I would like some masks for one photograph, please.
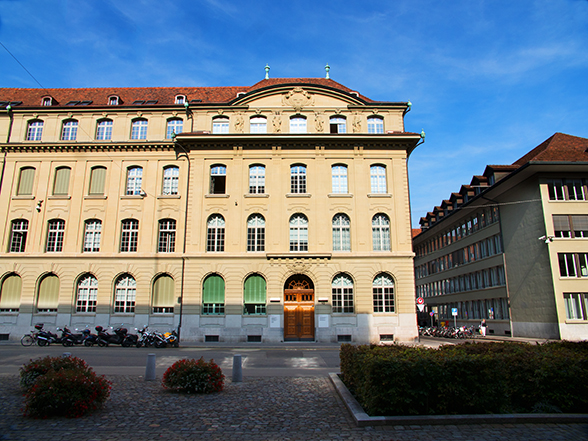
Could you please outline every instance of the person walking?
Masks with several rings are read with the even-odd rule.
[[[480,326],[480,332],[482,337],[485,337],[486,335],[486,331],[487,327],[486,320],[484,319],[482,319]]]

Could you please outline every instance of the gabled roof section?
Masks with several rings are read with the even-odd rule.
[[[541,144],[512,164],[521,166],[529,162],[588,162],[588,139],[569,135],[557,132]]]

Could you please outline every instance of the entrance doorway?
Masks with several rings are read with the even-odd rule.
[[[314,316],[314,288],[311,280],[307,277],[303,275],[293,275],[286,282],[284,290],[284,341],[314,341],[315,337]]]

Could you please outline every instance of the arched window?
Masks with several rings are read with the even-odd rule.
[[[247,251],[265,251],[265,220],[263,216],[259,214],[252,214],[247,221]]]
[[[67,167],[58,167],[55,171],[55,176],[53,188],[53,195],[68,195],[70,175],[71,173],[71,168]]]
[[[126,195],[141,195],[142,175],[143,170],[142,167],[130,167],[127,171],[127,178]]]
[[[387,274],[381,273],[374,278],[373,285],[373,304],[374,312],[395,312],[394,301],[394,283],[392,278]]]
[[[300,134],[307,133],[307,121],[305,117],[299,116],[294,116],[290,118],[290,133],[295,134]]]
[[[53,274],[49,274],[42,279],[38,287],[37,306],[37,312],[44,313],[58,312],[57,311],[59,300],[59,278]]]
[[[76,120],[68,120],[63,122],[62,130],[61,139],[65,141],[73,141],[77,139],[78,121]]]
[[[332,286],[332,313],[354,313],[354,306],[353,281],[347,274],[339,274],[333,279]]]
[[[372,165],[370,168],[371,193],[376,194],[384,194],[387,192],[386,179],[386,168],[381,165]]]
[[[40,141],[42,137],[42,134],[44,122],[41,120],[33,120],[28,123],[27,134],[27,141]]]
[[[384,129],[383,120],[381,117],[374,116],[372,117],[368,117],[367,121],[368,125],[368,133],[373,134],[380,134],[384,133]]]
[[[225,134],[229,133],[229,118],[227,117],[218,117],[213,119],[213,124],[212,133],[215,134]]]
[[[104,119],[97,122],[96,140],[111,140],[112,136],[113,121],[109,119]]]
[[[21,293],[22,281],[19,275],[13,273],[4,278],[0,291],[0,312],[6,313],[7,312],[19,312]]]
[[[35,168],[31,167],[24,167],[20,169],[19,178],[17,189],[17,195],[32,195],[35,173]]]
[[[162,195],[178,195],[179,175],[179,168],[175,166],[168,166],[163,169],[163,176]]]
[[[306,167],[305,165],[292,165],[291,168],[291,193],[296,194],[302,194],[306,193],[307,176]]]
[[[308,251],[308,221],[306,217],[302,214],[294,214],[290,219],[289,225],[290,229],[290,251]]]
[[[207,252],[220,252],[224,251],[225,237],[225,220],[220,214],[216,214],[209,217],[207,224]]]
[[[332,223],[333,245],[333,251],[351,251],[350,240],[350,220],[348,216],[341,213],[334,216]]]
[[[342,164],[332,165],[332,193],[337,194],[348,194],[347,166]]]
[[[204,280],[203,289],[203,305],[202,314],[207,315],[224,314],[225,310],[225,283],[223,278],[217,275],[210,275]]]
[[[115,304],[114,313],[134,313],[135,309],[136,293],[136,282],[134,278],[128,274],[126,274],[119,277],[116,282],[115,289]]]
[[[139,221],[134,219],[124,219],[121,224],[121,239],[120,252],[137,252],[138,238]]]
[[[267,120],[265,117],[261,116],[255,116],[250,119],[250,133],[267,133]]]
[[[166,138],[168,139],[172,139],[174,134],[176,135],[182,133],[183,131],[183,120],[179,118],[172,118],[167,121],[167,125]]]
[[[87,274],[80,278],[77,285],[76,306],[76,312],[83,313],[96,312],[98,280],[91,274]]]
[[[375,251],[391,251],[390,242],[390,224],[388,216],[380,213],[375,215],[372,219],[372,227],[373,249]]]
[[[251,165],[249,168],[249,194],[265,194],[265,166],[261,165]]]
[[[175,104],[178,105],[184,105],[186,101],[186,97],[183,95],[177,95],[175,98]]]
[[[266,314],[266,281],[261,275],[251,275],[245,280],[244,287],[244,314],[249,315],[262,314]]]
[[[60,219],[53,219],[48,222],[48,226],[46,246],[46,252],[61,252],[63,248],[64,235],[65,227],[65,221]]]
[[[163,219],[159,221],[158,252],[163,253],[170,253],[175,252],[176,232],[176,221],[173,219]]]
[[[85,222],[84,246],[83,251],[86,252],[96,252],[100,251],[101,235],[101,230],[102,222],[97,219],[90,219]]]
[[[136,140],[147,139],[147,133],[148,121],[145,119],[136,119],[132,122],[131,139]]]
[[[153,285],[153,314],[164,313],[174,313],[175,296],[174,279],[170,276],[165,274],[156,278],[156,279]]]
[[[14,253],[20,253],[25,251],[28,229],[29,221],[25,219],[17,219],[12,221],[11,228],[11,232],[10,247],[9,252]]]
[[[346,133],[346,120],[344,117],[338,116],[334,116],[330,118],[330,133],[334,134],[341,133],[339,134]]]
[[[90,195],[104,195],[104,191],[106,178],[106,167],[100,166],[96,166],[91,169],[90,178],[90,183],[88,193]]]

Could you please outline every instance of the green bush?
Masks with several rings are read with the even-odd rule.
[[[199,360],[191,359],[183,359],[178,361],[168,368],[164,374],[162,383],[165,388],[174,392],[193,393],[210,393],[223,391],[224,385],[224,376],[220,368],[212,359],[207,363],[202,356]]]
[[[91,368],[81,359],[74,357],[45,357],[31,362],[21,368],[21,386],[25,391],[25,416],[36,418],[45,418],[55,416],[63,416],[71,418],[80,417],[100,407],[109,398],[111,385],[103,376],[97,376]]]
[[[509,343],[479,343],[443,346],[438,349],[416,348],[398,345],[386,346],[361,346],[341,345],[341,367],[342,379],[369,415],[392,415],[463,414],[530,412],[588,412],[588,347],[585,343],[557,342],[540,345]]]

